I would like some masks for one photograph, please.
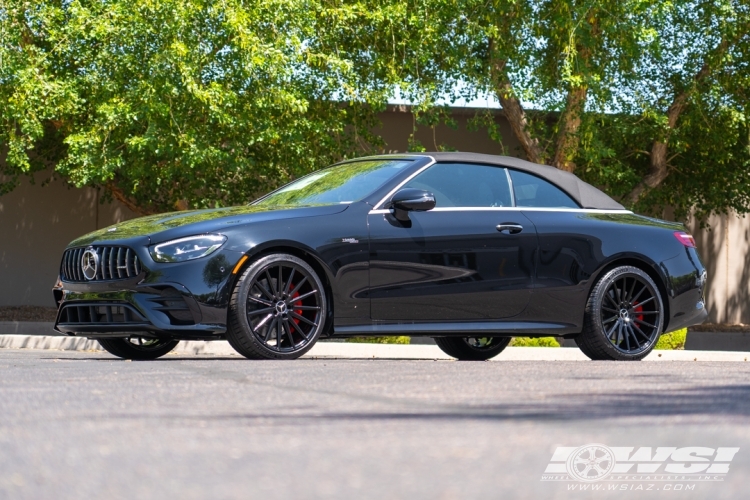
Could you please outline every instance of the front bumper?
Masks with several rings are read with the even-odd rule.
[[[145,248],[135,248],[144,268],[139,275],[129,279],[94,281],[84,283],[59,281],[52,292],[59,307],[54,329],[66,335],[94,338],[119,337],[131,335],[187,340],[214,339],[223,338],[227,325],[227,310],[234,280],[232,270],[243,254],[235,251],[220,250],[208,257],[182,263],[160,264],[153,262]]]

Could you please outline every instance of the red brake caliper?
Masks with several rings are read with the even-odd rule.
[[[634,312],[636,313],[642,313],[643,311],[643,307],[636,302],[636,303],[632,304],[636,307],[634,307]],[[642,314],[638,314],[636,317],[637,320],[642,321],[643,321],[644,315]]]
[[[293,303],[294,307],[298,307],[302,306],[302,301],[297,301]],[[301,316],[303,311],[300,309],[293,309],[293,312]],[[290,298],[294,299],[300,296],[299,292],[295,292],[295,294]],[[295,325],[299,324],[300,320],[296,318],[292,318]],[[292,284],[290,289],[294,289],[295,285],[293,284]]]

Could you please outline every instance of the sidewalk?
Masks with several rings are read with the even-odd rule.
[[[453,360],[435,345],[416,345],[374,344],[331,342],[319,342],[303,358],[350,359],[401,359],[424,360]],[[98,342],[89,339],[57,336],[21,335],[0,335],[0,349],[27,349],[93,352],[101,351]],[[519,347],[509,347],[492,361],[590,361],[579,349],[568,348]],[[649,361],[724,361],[747,362],[750,357],[750,352],[698,351],[654,351],[644,360]],[[203,342],[199,341],[181,342],[170,355],[193,356],[239,356],[226,341]]]

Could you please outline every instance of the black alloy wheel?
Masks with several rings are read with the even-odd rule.
[[[511,337],[436,337],[434,339],[439,348],[447,354],[460,360],[471,361],[482,361],[490,359],[496,356],[505,349],[511,341]]]
[[[231,345],[242,355],[251,359],[296,359],[312,348],[324,328],[327,317],[326,295],[322,282],[310,265],[300,258],[286,254],[273,254],[261,258],[252,264],[243,272],[233,293],[230,305],[230,322],[227,338]]]
[[[651,277],[639,268],[628,266],[620,266],[606,273],[595,285],[590,295],[586,308],[583,332],[575,339],[577,344],[584,353],[593,360],[640,360],[649,354],[654,347],[661,333],[664,321],[664,315],[662,299],[657,287]]]
[[[136,337],[131,337],[127,338],[118,338],[96,339],[105,350],[114,355],[124,359],[139,360],[153,360],[165,355],[170,352],[178,345],[179,341],[167,339]]]

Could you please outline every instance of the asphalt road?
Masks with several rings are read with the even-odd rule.
[[[101,353],[0,350],[0,498],[181,498],[431,498],[748,498],[750,487],[750,362],[672,362],[646,363],[509,361],[476,363],[450,361],[305,359],[292,362],[251,362],[237,357],[173,356],[154,362],[125,362]],[[540,481],[556,446],[578,446],[597,442],[612,447],[740,447],[723,482],[695,482],[692,490],[673,491],[682,480],[655,482],[655,491],[571,491],[569,482]]]

